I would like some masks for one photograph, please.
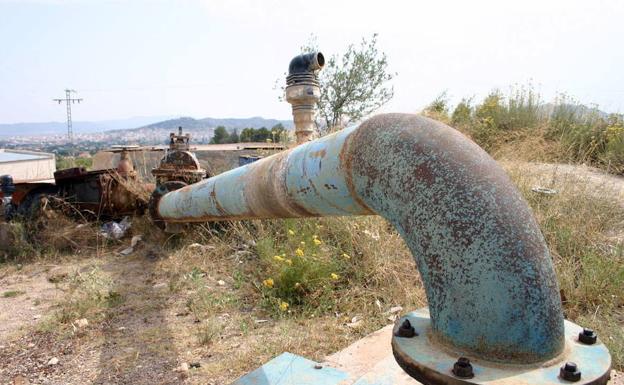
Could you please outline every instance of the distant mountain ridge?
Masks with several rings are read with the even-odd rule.
[[[100,121],[73,121],[73,127],[74,133],[79,134],[97,133],[110,130],[127,129],[146,125],[172,118],[171,116],[156,116],[154,117],[135,117],[124,119],[119,119]],[[22,123],[16,123],[0,124],[0,137],[13,136],[32,136],[55,135],[65,135],[67,132],[67,126],[66,122],[24,122]]]
[[[196,119],[189,117],[179,117],[181,118],[167,120],[150,124],[145,126],[136,128],[131,130],[158,129],[165,129],[174,130],[181,126],[183,129],[191,131],[199,129],[208,129],[223,126],[228,129],[235,129],[240,130],[246,128],[258,128],[265,127],[269,129],[277,124],[281,124],[287,129],[293,128],[293,122],[289,120],[266,119],[261,117],[241,118],[213,118],[209,117],[201,119]]]
[[[73,122],[74,134],[84,134],[107,133],[112,134],[125,132],[174,131],[181,125],[185,131],[194,132],[201,130],[205,133],[211,133],[216,126],[223,126],[230,130],[234,129],[241,130],[248,127],[253,128],[265,127],[269,129],[280,122],[286,128],[290,130],[293,126],[293,122],[289,120],[266,119],[261,117],[241,118],[210,118],[196,119],[189,117],[174,118],[169,116],[159,117],[142,117],[94,122],[85,122],[79,121]],[[65,122],[26,122],[20,123],[0,124],[0,137],[19,136],[36,136],[65,135],[67,131],[67,126]]]

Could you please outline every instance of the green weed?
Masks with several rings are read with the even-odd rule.
[[[3,293],[2,296],[4,298],[12,298],[25,294],[25,291],[17,290],[11,290]]]

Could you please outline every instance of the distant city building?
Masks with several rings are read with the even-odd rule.
[[[14,182],[25,182],[44,181],[54,179],[54,173],[56,169],[55,155],[50,153],[38,152],[19,150],[0,149],[0,175],[12,175]]]

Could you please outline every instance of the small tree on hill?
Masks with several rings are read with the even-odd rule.
[[[389,72],[386,54],[377,49],[377,33],[369,39],[363,38],[359,46],[349,45],[342,57],[332,56],[327,60],[324,68],[319,74],[319,79],[321,90],[321,97],[318,103],[320,122],[317,123],[320,134],[326,134],[341,128],[342,124],[360,119],[387,103],[394,95],[393,87],[387,83],[397,74]],[[318,51],[318,45],[313,35],[309,42],[302,48],[303,52]]]

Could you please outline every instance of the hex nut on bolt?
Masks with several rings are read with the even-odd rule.
[[[398,337],[411,338],[418,335],[408,319],[405,319],[395,334]]]
[[[566,381],[574,382],[579,381],[581,377],[581,373],[578,369],[577,365],[573,362],[566,362],[564,366],[560,370],[560,378]]]
[[[464,357],[460,357],[454,364],[452,372],[456,377],[463,378],[473,378],[474,376],[473,368],[468,358]]]
[[[584,328],[582,332],[579,333],[578,339],[581,343],[589,345],[596,343],[597,339],[597,335],[594,330],[588,328]]]

